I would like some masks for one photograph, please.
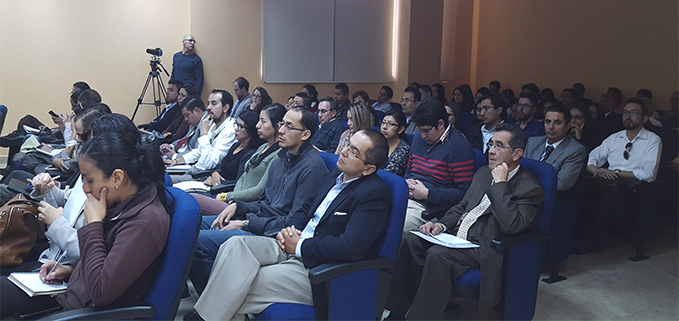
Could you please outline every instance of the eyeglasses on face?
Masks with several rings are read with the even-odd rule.
[[[307,129],[291,127],[293,126],[292,125],[291,123],[286,124],[284,121],[280,121],[277,123],[278,127],[278,128],[282,128],[286,130],[286,131],[295,130],[300,131],[304,131]]]
[[[395,127],[399,125],[396,123],[394,123],[386,121],[385,122],[384,120],[380,123],[381,127],[387,126],[385,127]]]
[[[518,108],[533,108],[534,106],[527,104],[517,104],[519,103],[513,105],[517,107]]]
[[[632,148],[633,144],[630,142],[628,142],[625,146],[625,151],[623,152],[623,156],[625,160],[628,160],[630,155],[631,154],[629,154]]]
[[[503,149],[510,148],[512,147],[510,146],[505,146],[502,142],[498,141],[495,142],[489,141],[486,145],[488,151],[489,151],[494,148],[495,150],[500,151]]]
[[[238,123],[234,123],[234,128],[237,132],[238,131],[245,129],[246,127],[245,125]]]
[[[436,126],[432,126],[427,129],[425,129],[418,127],[418,128],[421,134],[425,134],[425,135],[430,133],[435,127],[436,129]]]
[[[623,116],[635,116],[640,114],[641,113],[637,110],[624,110],[622,113]]]
[[[318,113],[322,115],[323,114],[327,113],[331,111],[330,109],[318,109]]]

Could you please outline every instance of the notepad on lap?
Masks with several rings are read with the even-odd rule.
[[[412,231],[410,232],[432,243],[450,248],[475,248],[480,246],[477,245],[448,233],[441,233],[437,235],[426,235],[418,231]]]
[[[186,192],[208,192],[210,191],[210,187],[201,182],[195,181],[183,181],[185,182],[181,182],[173,184],[172,186],[181,189]]]
[[[14,272],[9,275],[8,279],[24,291],[31,297],[39,295],[49,295],[61,293],[66,291],[67,287],[66,283],[56,284],[46,284],[41,281],[39,276],[39,272]]]

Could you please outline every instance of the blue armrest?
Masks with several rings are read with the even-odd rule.
[[[96,307],[89,307],[67,311],[47,316],[43,318],[39,321],[51,321],[74,320],[120,320],[125,319],[148,318],[154,317],[156,313],[154,306],[144,305],[140,305],[138,306],[132,306],[109,309]]]
[[[312,284],[320,284],[336,277],[346,274],[358,271],[375,269],[390,268],[393,264],[391,259],[387,258],[377,258],[377,259],[357,261],[358,262],[342,263],[326,263],[313,268],[309,272],[309,277]]]

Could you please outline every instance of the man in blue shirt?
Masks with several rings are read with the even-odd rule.
[[[190,84],[194,86],[199,97],[203,87],[204,79],[202,59],[195,53],[195,38],[191,35],[185,35],[183,39],[183,47],[182,51],[175,53],[173,57],[173,68],[170,80],[178,80],[185,84]]]

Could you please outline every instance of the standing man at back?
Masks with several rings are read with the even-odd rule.
[[[175,53],[173,57],[173,67],[170,81],[177,80],[184,84],[189,84],[194,86],[198,95],[200,96],[203,86],[204,81],[203,66],[202,60],[195,52],[195,38],[191,35],[185,35],[183,39],[183,47],[182,51]]]
[[[412,117],[420,133],[414,137],[410,151],[410,160],[404,177],[409,186],[409,198],[404,227],[405,231],[416,230],[429,220],[440,217],[450,208],[458,203],[464,196],[471,183],[475,167],[475,155],[469,143],[462,133],[449,124],[447,112],[440,101],[432,97],[423,99],[415,111]]]

